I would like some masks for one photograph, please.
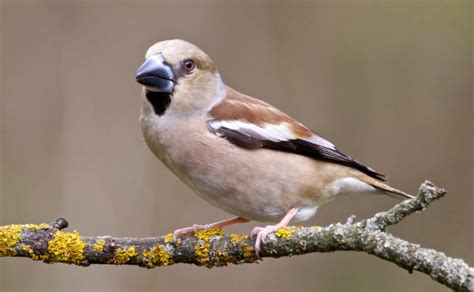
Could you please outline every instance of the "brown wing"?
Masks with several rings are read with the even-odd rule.
[[[225,99],[210,111],[210,118],[208,122],[208,127],[211,132],[226,139],[237,146],[248,149],[254,149],[263,148],[294,153],[320,160],[336,163],[354,168],[376,179],[385,181],[384,175],[358,162],[340,151],[330,142],[316,134],[294,119],[283,113],[274,107],[262,101],[239,93],[228,87],[228,93]]]

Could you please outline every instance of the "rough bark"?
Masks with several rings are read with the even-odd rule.
[[[0,257],[25,257],[50,263],[58,262],[86,266],[93,264],[125,264],[151,268],[179,263],[185,263],[209,267],[225,266],[230,263],[234,264],[253,263],[259,261],[254,252],[254,239],[244,235],[225,235],[221,229],[200,230],[193,236],[188,236],[173,240],[172,234],[150,238],[116,238],[109,236],[82,236],[75,232],[62,232],[68,225],[66,220],[59,218],[48,224],[39,224],[9,225],[0,227]],[[426,274],[436,281],[458,291],[474,291],[474,269],[466,264],[463,260],[451,258],[440,252],[430,249],[426,249],[393,236],[385,231],[387,227],[396,224],[412,213],[423,210],[434,201],[445,195],[445,191],[436,187],[428,181],[421,185],[417,198],[404,201],[387,211],[378,213],[368,219],[356,221],[354,216],[350,217],[345,224],[338,223],[323,227],[284,227],[270,235],[260,254],[262,258],[267,257],[275,258],[317,252],[348,251],[362,251],[393,263],[411,272],[415,270]]]

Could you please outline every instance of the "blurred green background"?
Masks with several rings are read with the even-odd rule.
[[[265,100],[286,111],[336,144],[344,152],[388,175],[393,185],[413,194],[426,178],[449,190],[448,196],[424,212],[412,216],[389,230],[395,235],[473,264],[472,135],[472,1],[254,1],[2,1],[1,5],[1,65],[0,136],[1,164],[0,224],[48,222],[59,215],[68,218],[71,227],[86,235],[142,236],[162,235],[180,227],[220,220],[230,216],[200,200],[159,162],[146,147],[139,128],[140,86],[134,82],[134,73],[143,60],[145,50],[156,41],[180,37],[196,44],[214,59],[225,82],[238,90]],[[0,291],[143,291],[166,290],[344,290],[441,291],[448,290],[418,272],[410,274],[394,265],[366,254],[350,252],[338,252],[277,259],[267,259],[260,264],[236,266],[211,270],[185,265],[147,270],[134,267],[94,266],[86,268],[57,264],[51,265],[15,258],[0,258]],[[388,197],[354,196],[337,199],[324,206],[307,225],[323,225],[343,221],[353,213],[363,219],[398,202]],[[229,232],[247,233],[256,223],[230,228]]]

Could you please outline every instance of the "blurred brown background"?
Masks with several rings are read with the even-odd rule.
[[[229,216],[203,202],[167,170],[147,149],[142,139],[138,121],[140,86],[134,82],[134,73],[143,60],[144,52],[153,42],[173,38],[182,38],[198,45],[214,59],[224,80],[231,86],[245,93],[264,99],[291,114],[335,143],[341,150],[389,175],[393,185],[413,193],[426,178],[449,190],[448,196],[425,211],[410,217],[389,230],[397,236],[466,260],[473,265],[472,136],[471,1],[315,1],[311,2],[187,1],[134,2],[130,1],[5,1],[1,2],[1,139],[0,224],[48,222],[61,215],[69,220],[70,226],[85,235],[144,236],[161,235],[180,227],[223,219]],[[80,291],[227,290],[447,290],[420,273],[409,274],[392,264],[362,253],[340,252],[331,254],[316,254],[275,260],[267,259],[259,265],[233,266],[211,270],[184,265],[148,270],[135,267],[49,265],[24,259],[0,258],[0,291]],[[360,196],[341,198],[324,206],[308,224],[324,225],[345,220],[352,213],[363,219],[398,202],[386,197]],[[253,227],[254,223],[232,228],[227,232],[247,233]]]

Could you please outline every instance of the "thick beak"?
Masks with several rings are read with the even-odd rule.
[[[141,65],[136,74],[136,81],[144,86],[149,90],[155,92],[161,92],[172,93],[175,82],[173,73],[169,65],[165,64],[163,57],[161,54],[151,56],[145,60],[145,62]]]

